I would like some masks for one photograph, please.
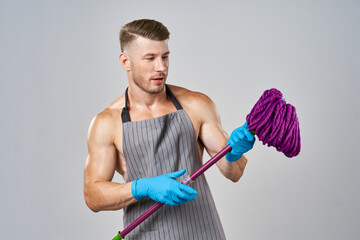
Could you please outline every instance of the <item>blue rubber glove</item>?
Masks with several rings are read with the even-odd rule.
[[[227,145],[231,144],[229,145],[233,148],[230,152],[225,155],[226,160],[230,162],[233,162],[241,158],[242,155],[248,151],[252,149],[253,145],[254,145],[255,139],[254,135],[248,130],[248,126],[246,121],[245,124],[242,126],[234,130],[231,134],[227,144]]]
[[[154,177],[150,177],[137,179],[133,181],[131,186],[132,194],[136,200],[141,200],[148,197],[156,201],[174,206],[193,200],[195,200],[195,196],[198,195],[197,191],[190,187],[173,179],[181,176],[185,173],[186,169],[183,170],[162,175]]]

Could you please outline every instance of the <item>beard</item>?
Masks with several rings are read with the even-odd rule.
[[[160,93],[164,90],[167,77],[167,75],[168,74],[164,73],[151,77],[148,79],[135,72],[133,72],[132,77],[134,84],[142,90],[147,93],[152,94],[156,94]],[[153,83],[151,79],[155,78],[157,77],[162,77],[163,79],[164,80],[160,83]]]

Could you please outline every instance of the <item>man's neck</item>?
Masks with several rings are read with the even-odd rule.
[[[128,95],[129,102],[132,107],[141,108],[145,108],[150,109],[162,104],[167,101],[166,100],[166,90],[165,86],[164,89],[159,93],[154,94],[146,92],[134,84],[129,84]]]

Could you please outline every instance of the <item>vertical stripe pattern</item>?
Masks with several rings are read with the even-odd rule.
[[[175,112],[162,116],[156,118],[133,122],[123,122],[123,149],[126,162],[127,172],[126,182],[130,182],[138,178],[148,177],[152,177],[180,170],[186,168],[187,172],[176,180],[182,181],[201,166],[201,160],[199,152],[194,128],[190,119],[183,109],[180,109]],[[195,180],[190,186],[198,191],[199,194],[195,200],[187,203],[176,206],[165,205],[152,215],[126,236],[128,240],[146,240],[150,239],[159,240],[181,240],[185,239],[192,240],[226,239],[209,187],[204,174]],[[148,197],[129,206],[124,209],[124,225],[127,226],[154,204],[157,203]]]

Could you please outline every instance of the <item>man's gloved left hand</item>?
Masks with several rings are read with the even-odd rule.
[[[248,151],[252,149],[253,145],[254,145],[255,139],[254,135],[248,130],[248,126],[246,121],[245,124],[242,126],[234,130],[231,134],[227,144],[227,145],[231,144],[229,145],[233,148],[230,152],[225,155],[226,160],[230,162],[233,162],[241,158],[242,155]]]

